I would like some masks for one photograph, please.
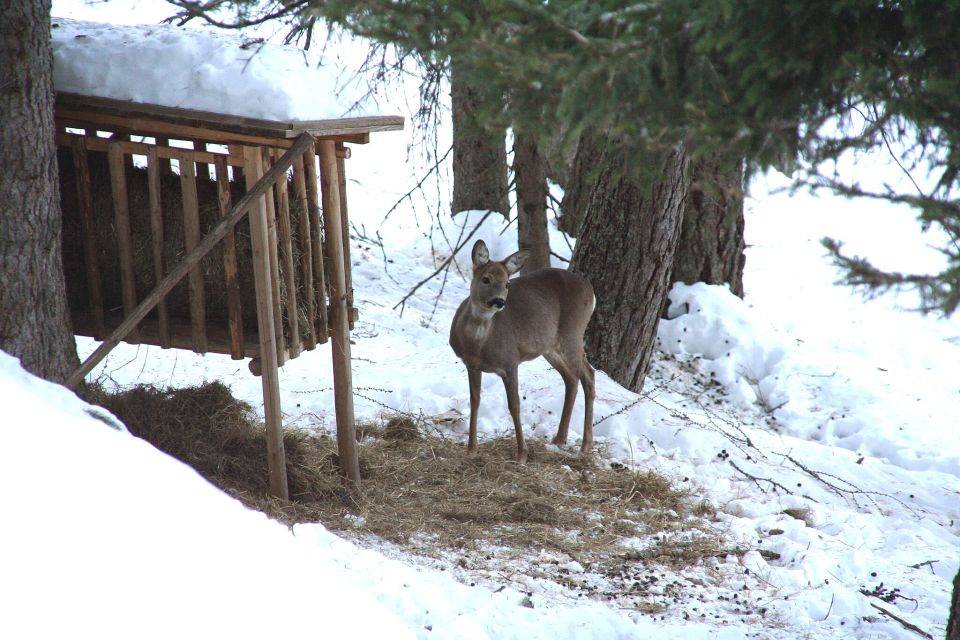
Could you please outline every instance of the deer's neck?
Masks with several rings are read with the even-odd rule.
[[[462,330],[464,338],[478,345],[482,345],[487,340],[491,333],[495,311],[470,300],[468,306],[467,312],[462,319]]]

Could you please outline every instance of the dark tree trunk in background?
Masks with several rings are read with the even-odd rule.
[[[483,97],[458,71],[458,63],[454,60],[451,64],[451,89],[453,132],[453,165],[454,181],[451,213],[467,210],[494,210],[509,218],[509,209],[505,133],[503,129],[487,128],[480,124],[477,116]]]
[[[946,635],[946,640],[960,640],[960,569],[953,580],[953,591],[947,628]]]
[[[548,236],[546,207],[547,199],[547,188],[544,159],[539,152],[535,140],[517,132],[515,137],[513,166],[516,186],[519,248],[529,252],[521,272],[527,273],[550,266],[550,249]]]
[[[623,163],[605,152],[601,161],[601,169],[591,191],[587,215],[582,224],[571,268],[589,279],[595,290],[597,305],[586,335],[586,347],[591,363],[625,387],[640,392],[655,344],[660,312],[670,285],[671,266],[679,237],[685,203],[689,189],[688,164],[684,150],[678,150],[657,158],[652,153],[650,162],[639,177],[625,172]],[[598,141],[592,141],[589,147],[596,150]]]
[[[593,187],[597,179],[597,168],[600,164],[603,152],[603,147],[595,137],[585,135],[578,140],[577,148],[567,180],[563,185],[564,193],[560,206],[560,215],[558,221],[559,228],[569,235],[578,237],[580,226],[585,216]]]
[[[59,189],[54,138],[53,58],[50,33],[50,0],[24,0],[0,4],[0,130],[0,348],[19,358],[25,368],[35,374],[54,381],[63,381],[79,365],[68,317],[62,261]]]
[[[743,271],[745,263],[743,165],[739,159],[731,160],[717,157],[697,159],[691,163],[691,186],[684,213],[681,235],[673,264],[672,282],[720,284],[727,283],[735,295],[743,297]]]

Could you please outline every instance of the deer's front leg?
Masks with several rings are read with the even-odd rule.
[[[481,380],[482,372],[478,369],[467,367],[470,397],[470,414],[468,444],[468,452],[475,453],[478,447],[477,438],[477,417],[480,400],[481,388]]]
[[[527,456],[527,452],[520,420],[520,402],[518,386],[518,370],[515,365],[512,369],[508,369],[502,377],[506,392],[508,404],[508,408],[514,425],[518,448],[517,457],[517,462],[522,463],[526,462]]]

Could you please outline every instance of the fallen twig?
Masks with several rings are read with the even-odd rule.
[[[870,601],[870,606],[877,610],[882,614],[900,623],[905,628],[916,633],[929,640],[933,640],[933,636],[912,623],[876,604]]]

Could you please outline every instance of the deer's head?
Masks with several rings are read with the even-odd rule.
[[[470,296],[471,300],[485,313],[493,314],[505,307],[509,285],[509,278],[521,268],[527,255],[527,251],[521,250],[511,255],[502,261],[490,261],[489,252],[483,240],[478,240],[475,244],[472,251],[473,273]]]

